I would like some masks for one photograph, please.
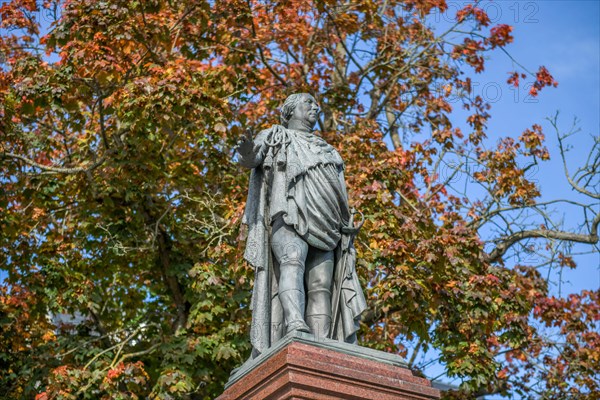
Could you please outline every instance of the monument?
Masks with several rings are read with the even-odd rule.
[[[239,163],[251,170],[248,197],[243,222],[249,227],[244,258],[256,269],[252,297],[251,356],[242,366],[233,372],[220,399],[364,399],[432,399],[440,396],[425,379],[414,377],[400,357],[357,346],[357,335],[360,316],[367,306],[356,272],[356,253],[353,242],[364,220],[361,214],[349,208],[344,176],[344,163],[337,151],[312,131],[319,117],[319,107],[314,97],[304,92],[287,97],[281,109],[281,124],[262,131],[255,138],[249,130],[237,145]]]

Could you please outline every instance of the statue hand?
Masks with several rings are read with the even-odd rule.
[[[244,136],[241,137],[236,146],[235,149],[239,154],[243,155],[247,155],[253,152],[255,145],[253,139],[253,133],[252,129],[247,129]]]

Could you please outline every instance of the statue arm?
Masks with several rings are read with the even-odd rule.
[[[251,137],[243,138],[238,145],[237,149],[239,156],[238,162],[243,166],[250,169],[254,168],[260,165],[265,157],[266,151],[265,139],[268,133],[268,130],[262,130],[253,140]]]

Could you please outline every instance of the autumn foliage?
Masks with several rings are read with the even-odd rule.
[[[427,16],[448,9],[445,0],[367,1],[246,1],[12,0],[0,5],[0,262],[5,280],[0,289],[0,397],[8,399],[211,399],[220,394],[231,370],[249,356],[249,300],[253,271],[241,259],[245,231],[240,223],[246,195],[247,175],[235,162],[234,145],[246,127],[256,131],[277,121],[277,108],[288,94],[299,91],[314,93],[323,110],[319,131],[343,156],[351,201],[367,218],[356,245],[361,259],[359,269],[370,307],[362,321],[361,344],[402,355],[416,372],[423,368],[421,353],[433,350],[449,376],[463,382],[447,398],[466,398],[488,393],[536,398],[582,398],[599,390],[597,376],[600,360],[598,290],[555,298],[538,266],[506,261],[527,240],[598,244],[597,195],[587,178],[570,180],[591,202],[580,205],[589,215],[579,232],[565,232],[544,220],[531,222],[521,213],[542,210],[539,185],[528,179],[527,169],[550,158],[540,124],[496,141],[485,136],[491,109],[483,98],[470,95],[473,75],[485,69],[485,53],[512,43],[512,26],[495,25],[476,3],[464,6],[447,27],[433,27]],[[546,67],[534,74],[511,70],[507,86],[532,80],[531,96],[557,84]],[[545,248],[551,267],[576,267],[568,252],[553,243]],[[474,189],[462,191],[454,184],[467,174]],[[464,124],[458,124],[453,113],[457,107],[469,112]]]

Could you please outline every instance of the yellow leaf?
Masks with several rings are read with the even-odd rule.
[[[214,128],[216,132],[218,132],[222,133],[226,132],[226,127],[225,125],[221,123],[217,123]]]

